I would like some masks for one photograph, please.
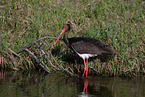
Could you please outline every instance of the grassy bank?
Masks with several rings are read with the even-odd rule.
[[[75,36],[79,36],[90,37],[98,39],[106,44],[110,45],[116,53],[116,55],[113,59],[108,62],[101,62],[97,59],[94,61],[89,63],[89,65],[96,69],[99,74],[112,75],[136,75],[140,74],[145,73],[145,21],[145,2],[141,0],[124,1],[116,0],[102,0],[98,1],[82,0],[75,0],[71,1],[67,0],[33,0],[34,1],[28,0],[23,0],[15,1],[17,0],[8,1],[2,0],[0,3],[0,12],[1,10],[0,17],[0,41],[1,39],[0,46],[0,67],[3,69],[8,68],[14,70],[28,70],[33,69],[37,67],[35,59],[25,51],[12,56],[12,53],[21,48],[44,36],[50,36],[57,37],[62,28],[64,23],[69,19],[73,24],[73,29],[69,35],[70,37]],[[55,58],[60,65],[65,65],[66,69],[69,63],[65,61],[62,61],[62,56],[64,56],[64,52],[69,52],[69,49],[65,46],[63,42],[59,42],[55,47],[53,44],[55,40],[53,39],[46,39],[50,46],[51,51],[56,51],[59,53],[54,55]],[[33,51],[37,52],[42,59],[43,55],[32,46]],[[46,67],[49,67],[47,63],[44,63]],[[38,43],[41,44],[41,41]]]

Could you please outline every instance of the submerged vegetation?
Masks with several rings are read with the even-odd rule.
[[[102,62],[98,59],[93,60],[89,62],[90,70],[89,72],[92,74],[96,73],[100,75],[109,75],[113,76],[128,75],[132,75],[136,76],[145,73],[145,1],[139,0],[132,0],[128,1],[122,0],[101,0],[97,1],[83,0],[44,0],[46,1],[40,0],[14,0],[8,1],[2,0],[0,3],[0,40],[0,67],[1,69],[19,70],[42,69],[38,64],[38,63],[30,53],[23,51],[18,53],[14,52],[36,40],[46,36],[57,37],[62,29],[64,23],[68,20],[72,22],[72,29],[69,37],[75,37],[79,36],[96,38],[97,39],[112,47],[116,53],[116,56],[107,62]],[[63,42],[59,42],[58,44],[54,46],[55,39],[46,39],[43,41],[36,42],[45,50],[45,52],[50,51],[58,63],[65,68],[69,69],[72,71],[78,71],[76,70],[72,70],[72,67],[76,67],[76,65],[83,66],[78,64],[84,63],[79,62],[74,59],[70,55],[74,56],[71,51],[67,48]],[[47,61],[39,48],[34,45],[29,48],[38,58],[46,69],[48,69],[50,72],[54,70],[50,68],[50,67]],[[52,60],[51,54],[47,53],[47,56]],[[53,65],[57,67],[56,62],[52,61]]]

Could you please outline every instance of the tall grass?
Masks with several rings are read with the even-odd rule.
[[[33,60],[25,51],[15,56],[17,59],[17,67],[13,62],[13,58],[11,57],[11,53],[21,48],[37,39],[47,35],[57,37],[65,22],[69,19],[72,23],[73,29],[69,35],[69,37],[75,36],[74,37],[80,36],[96,38],[112,47],[116,53],[116,55],[114,59],[108,62],[103,62],[103,63],[96,59],[95,63],[91,62],[89,65],[93,66],[100,74],[123,75],[136,75],[140,74],[145,73],[145,22],[145,2],[141,0],[132,0],[128,1],[122,0],[98,0],[100,1],[94,0],[93,1],[87,0],[75,0],[71,1],[67,0],[44,0],[46,1],[40,0],[18,0],[20,1],[14,0],[8,1],[2,0],[0,3],[0,28],[0,62],[0,68],[8,68],[13,69],[20,68],[20,70],[27,70],[35,68],[34,58]],[[59,42],[57,46],[60,50],[59,55],[55,56],[57,60],[60,64],[64,64],[58,57],[64,56],[63,54],[67,49],[63,42]],[[52,40],[48,40],[51,45],[51,48],[54,48],[53,43],[55,42]]]

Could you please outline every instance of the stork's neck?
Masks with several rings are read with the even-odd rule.
[[[67,46],[69,46],[68,33],[67,31],[66,33],[64,33],[63,39]]]

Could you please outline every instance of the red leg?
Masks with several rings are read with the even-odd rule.
[[[88,70],[88,58],[86,61],[86,76],[87,78]]]
[[[85,69],[84,67],[83,77],[86,71],[86,66],[85,59],[83,59],[84,61]]]

